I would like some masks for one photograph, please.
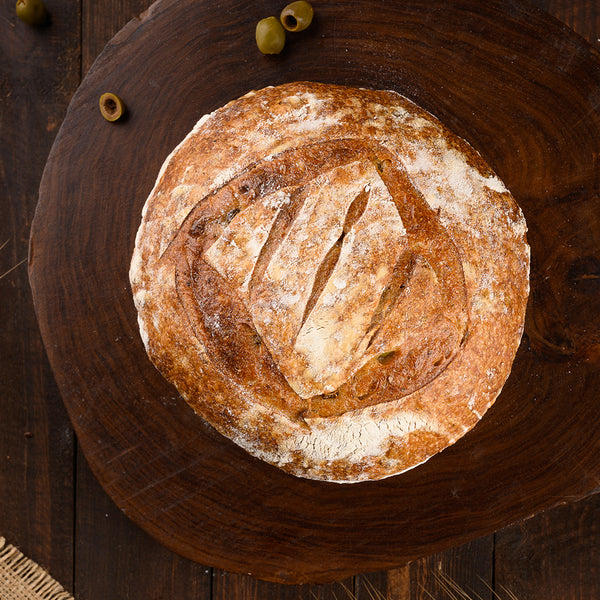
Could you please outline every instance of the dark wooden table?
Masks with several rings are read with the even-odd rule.
[[[48,153],[74,91],[107,41],[132,18],[147,8],[148,0],[104,0],[86,1],[46,0],[53,19],[48,26],[35,31],[16,21],[12,0],[0,6],[0,264],[0,384],[0,533],[47,569],[80,599],[276,599],[409,598],[463,598],[447,587],[456,583],[473,598],[568,599],[600,598],[600,495],[559,507],[455,549],[388,572],[357,576],[336,584],[316,586],[282,586],[198,565],[169,552],[130,522],[100,488],[81,454],[48,364],[34,314],[25,261],[30,227],[37,200],[38,186]],[[600,2],[588,0],[535,0],[536,5],[552,14],[598,47],[600,34]]]

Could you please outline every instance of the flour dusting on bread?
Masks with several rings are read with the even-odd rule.
[[[302,82],[253,91],[202,118],[165,161],[143,211],[130,268],[130,278],[143,342],[152,361],[201,417],[249,453],[296,476],[346,483],[385,478],[415,467],[458,440],[479,421],[500,393],[520,342],[529,288],[529,254],[524,217],[506,187],[471,147],[446,129],[436,118],[397,93]]]

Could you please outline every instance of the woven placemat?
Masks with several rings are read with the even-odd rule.
[[[15,547],[6,543],[6,539],[0,536],[0,600],[74,600],[72,595],[65,591],[63,587],[50,576],[44,569],[24,555]]]

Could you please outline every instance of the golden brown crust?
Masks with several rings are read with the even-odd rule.
[[[508,375],[521,337],[528,292],[529,256],[524,218],[508,191],[469,145],[446,130],[435,118],[395,92],[361,90],[313,83],[295,83],[253,92],[204,117],[165,162],[144,210],[129,273],[144,343],[155,365],[204,419],[254,455],[299,476],[343,482],[383,478],[414,467],[457,440],[473,427],[497,397]]]

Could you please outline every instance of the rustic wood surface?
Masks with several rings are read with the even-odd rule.
[[[0,440],[0,532],[47,568],[81,598],[345,598],[344,586],[362,599],[371,597],[376,589],[392,598],[444,597],[441,583],[447,574],[476,597],[493,598],[492,588],[502,595],[507,587],[519,598],[598,598],[600,557],[597,529],[598,496],[555,509],[462,546],[392,571],[350,579],[341,584],[318,586],[282,586],[203,567],[170,553],[127,520],[100,488],[79,451],[48,365],[37,329],[25,269],[23,263],[0,280],[0,293],[4,330],[0,368],[4,394],[1,408],[3,431]],[[10,5],[0,8],[0,23],[6,34],[0,41],[2,107],[0,196],[6,217],[0,221],[0,261],[0,276],[26,257],[27,241],[42,169],[69,99],[92,61],[111,36],[146,6],[138,2],[48,3],[53,21],[42,30],[30,30],[15,20]],[[595,44],[600,10],[596,2],[537,2]],[[594,273],[584,264],[572,275],[594,292]],[[568,350],[564,337],[547,351]],[[585,485],[591,489],[595,475],[591,471]],[[576,224],[585,229],[584,219]]]

